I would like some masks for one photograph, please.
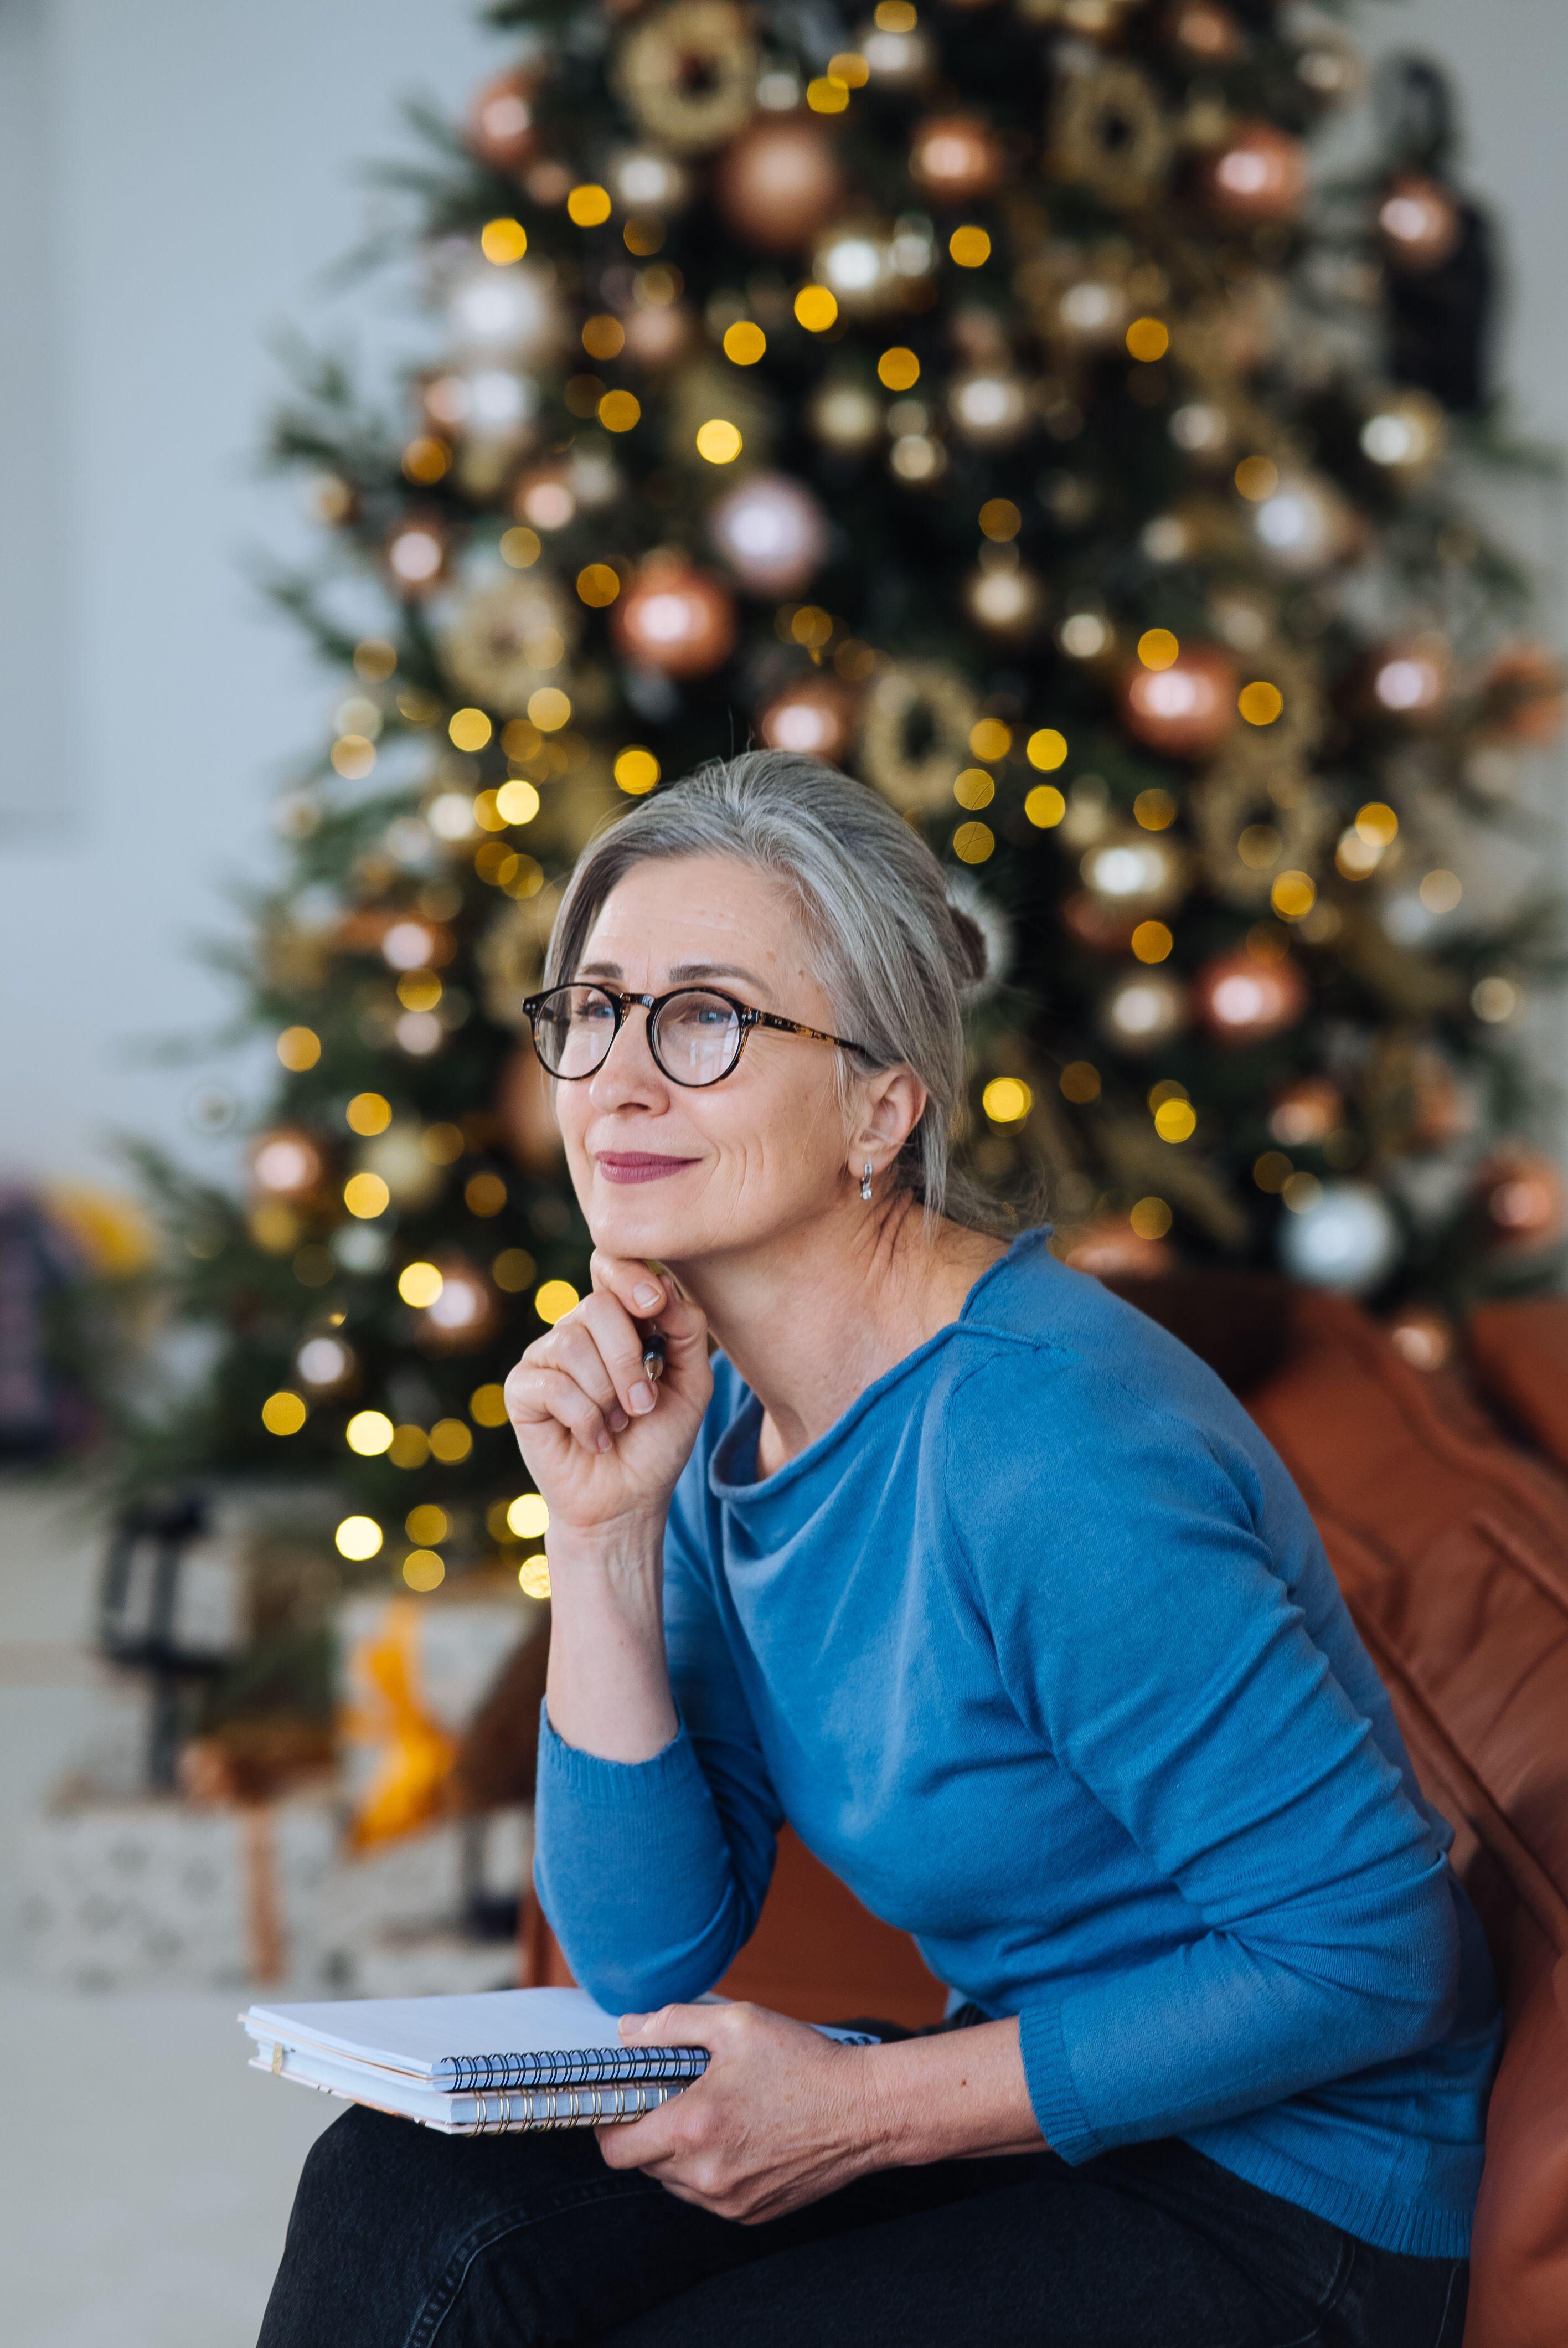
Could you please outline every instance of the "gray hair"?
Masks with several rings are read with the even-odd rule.
[[[854,1056],[872,1071],[906,1065],[927,1088],[927,1104],[894,1164],[895,1185],[922,1205],[927,1220],[945,1214],[969,1227],[1006,1234],[1017,1227],[1014,1215],[951,1166],[951,1143],[965,1104],[967,1073],[961,997],[986,975],[987,944],[976,921],[949,899],[943,868],[917,832],[866,785],[809,756],[760,749],[705,766],[617,819],[590,841],[579,859],[553,928],[544,983],[569,982],[600,909],[620,880],[644,860],[707,855],[727,856],[784,881],[793,891],[812,939],[816,967],[835,1011],[835,1026],[863,1047]],[[849,1108],[849,1076],[839,1056],[839,1098]]]

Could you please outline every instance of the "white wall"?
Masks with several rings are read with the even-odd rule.
[[[0,831],[0,1166],[69,1174],[91,1169],[115,1128],[179,1136],[194,1073],[147,1066],[138,1040],[213,1022],[226,997],[190,957],[190,941],[226,923],[220,882],[267,856],[266,785],[290,754],[317,741],[330,687],[242,574],[247,551],[300,537],[292,490],[256,479],[252,458],[279,377],[267,339],[284,324],[378,336],[374,304],[328,298],[316,280],[362,233],[367,201],[356,165],[403,144],[398,101],[423,88],[454,107],[502,49],[461,0],[0,0],[13,113],[36,109],[49,134],[37,143],[45,173],[21,234],[0,235],[0,266],[47,252],[54,314],[16,315],[16,277],[0,286],[7,357],[0,371],[0,442],[14,479],[32,484],[34,511],[0,531],[0,614],[46,608],[62,669],[58,692],[14,659],[0,715],[0,757],[13,808],[27,801],[30,821]],[[55,448],[25,444],[15,420],[40,382],[56,388]],[[25,734],[48,749],[19,773],[15,742]],[[46,548],[61,555],[57,594],[39,563]],[[26,543],[42,502],[48,528]]]
[[[0,1165],[63,1173],[90,1169],[117,1128],[179,1136],[193,1075],[146,1066],[135,1040],[211,1021],[225,998],[189,956],[190,941],[225,923],[219,881],[266,857],[265,785],[283,759],[316,735],[328,688],[241,575],[245,548],[294,530],[288,492],[252,479],[248,461],[276,378],[264,338],[285,321],[333,324],[342,309],[313,289],[313,276],[354,241],[364,213],[352,166],[396,144],[395,98],[422,86],[456,103],[497,50],[454,0],[0,0],[0,71],[39,35],[42,80],[30,113],[47,181],[25,211],[26,158],[0,174],[0,290],[9,355],[0,366],[0,626],[12,654],[0,760],[35,819],[0,833]],[[1425,46],[1455,64],[1466,86],[1474,182],[1501,207],[1512,255],[1509,368],[1529,428],[1568,442],[1568,308],[1562,297],[1567,187],[1568,8],[1562,0],[1369,0],[1363,28],[1374,46]],[[35,307],[17,349],[16,288],[32,277]]]

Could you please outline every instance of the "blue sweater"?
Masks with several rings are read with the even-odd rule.
[[[782,1818],[879,1917],[909,1931],[952,1997],[1019,2020],[1030,2095],[1047,2144],[1071,2164],[1127,2142],[1178,2136],[1238,2176],[1388,2250],[1450,2257],[1466,2250],[1498,2025],[1493,1978],[1477,1922],[1444,1858],[1451,1832],[1420,1796],[1385,1694],[1350,1622],[1308,1513],[1276,1454],[1219,1381],[1180,1344],[1092,1281],[1060,1265],[1037,1231],[1020,1238],[971,1291],[961,1316],[871,1385],[830,1429],[770,1478],[754,1477],[760,1404],[721,1356],[712,1406],[673,1500],[665,1546],[665,1622],[680,1735],[646,1764],[614,1764],[567,1746],[544,1722],[538,1787],[538,1890],[578,1978],[610,2008],[646,2010],[711,1987],[751,1933],[766,1890]]]

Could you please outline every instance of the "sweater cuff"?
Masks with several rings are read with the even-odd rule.
[[[567,1744],[552,1727],[546,1704],[541,1702],[538,1769],[541,1779],[548,1774],[576,1801],[610,1809],[637,1809],[705,1785],[693,1746],[682,1723],[671,1742],[644,1762],[626,1763],[591,1755]]]
[[[1059,2002],[1025,2007],[1020,2014],[1020,2046],[1030,2103],[1049,2148],[1071,2167],[1080,2164],[1102,2147],[1083,2112],[1071,2072],[1062,2027],[1062,2003]]]

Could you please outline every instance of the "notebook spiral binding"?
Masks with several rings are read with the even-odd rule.
[[[701,2075],[711,2059],[707,2049],[695,2046],[664,2046],[548,2053],[519,2053],[442,2058],[432,2066],[431,2085],[443,2092],[487,2092],[512,2088],[594,2087],[622,2083],[689,2081]]]
[[[568,2127],[590,2123],[638,2118],[671,2099],[678,2088],[664,2082],[639,2088],[637,2100],[628,2106],[628,2091],[637,2083],[625,2081],[607,2087],[548,2089],[549,2108],[542,2116],[538,2111],[513,2118],[511,2092],[476,2091],[479,2115],[463,2133],[482,2135]],[[497,2107],[493,2114],[489,2107],[492,2095]],[[531,2101],[541,2092],[535,2090]]]

